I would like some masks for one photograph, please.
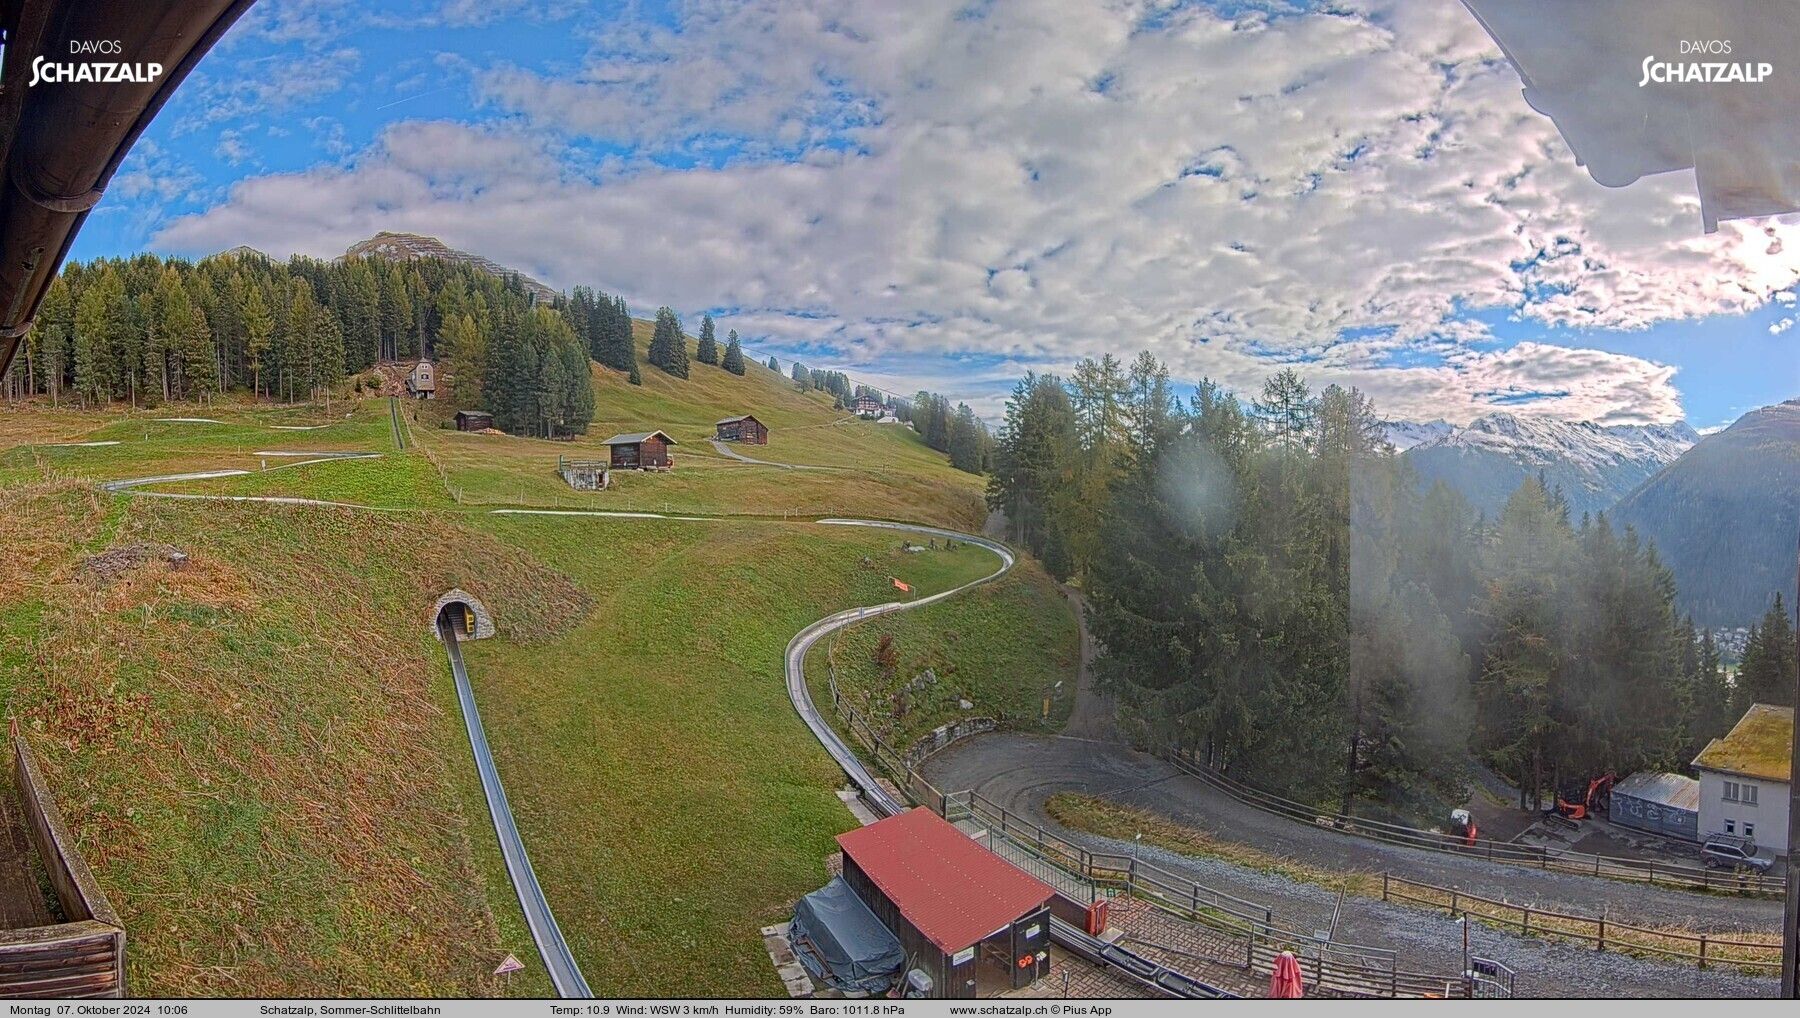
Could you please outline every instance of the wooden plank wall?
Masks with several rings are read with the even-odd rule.
[[[125,932],[120,919],[82,859],[46,785],[38,761],[24,738],[15,731],[12,737],[14,775],[31,838],[68,922],[19,930],[0,930],[0,997],[125,997]]]

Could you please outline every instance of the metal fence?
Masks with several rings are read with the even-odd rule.
[[[1172,765],[1249,806],[1303,823],[1390,844],[1476,857],[1543,870],[1752,896],[1782,896],[1787,878],[1751,873],[1716,872],[1704,866],[1650,861],[1569,851],[1554,853],[1542,848],[1483,839],[1470,843],[1454,835],[1362,818],[1318,808],[1254,788],[1203,765],[1174,749],[1163,754]]]

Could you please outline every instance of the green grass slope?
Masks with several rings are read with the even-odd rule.
[[[555,570],[481,533],[357,511],[115,498],[66,479],[0,489],[1,542],[20,553],[0,592],[0,715],[18,719],[44,754],[52,786],[87,858],[132,932],[128,975],[136,994],[155,996],[485,995],[506,990],[489,974],[506,951],[531,952],[475,788],[459,714],[425,615],[435,594],[458,584],[487,596],[512,640],[553,638],[585,613],[591,599]],[[120,553],[141,544],[173,545],[191,556],[186,568],[173,571],[156,553],[136,562]],[[541,978],[528,975],[513,990],[542,991]]]
[[[739,522],[703,523],[512,516],[490,518],[485,525],[502,539],[565,571],[596,598],[583,624],[558,639],[526,646],[502,639],[469,644],[466,658],[507,791],[539,876],[592,987],[603,996],[781,995],[782,989],[756,931],[787,916],[795,899],[824,882],[833,836],[856,823],[834,794],[845,778],[806,729],[786,697],[779,664],[791,634],[834,609],[895,599],[890,577],[899,576],[921,597],[993,571],[996,558],[975,546],[923,555],[902,554],[892,534],[850,528]]]
[[[1074,702],[1080,649],[1078,628],[1063,596],[1049,576],[1032,560],[1022,560],[1008,576],[954,598],[910,613],[878,618],[841,631],[835,640],[816,645],[807,661],[808,682],[817,703],[829,703],[827,656],[835,662],[840,691],[890,745],[903,751],[939,725],[972,717],[989,717],[1012,729],[1058,731],[1066,721]],[[876,653],[884,636],[890,643],[892,665],[881,663]],[[936,677],[936,683],[919,679],[928,668]]]

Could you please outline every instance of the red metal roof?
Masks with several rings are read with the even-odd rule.
[[[929,809],[919,808],[837,836],[844,853],[872,880],[919,932],[948,954],[969,947],[1047,902],[1055,890],[977,843]]]

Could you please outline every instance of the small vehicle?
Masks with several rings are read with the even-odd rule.
[[[1736,835],[1712,834],[1707,836],[1701,848],[1702,861],[1709,868],[1739,870],[1746,869],[1764,873],[1772,867],[1772,860],[1757,855],[1757,847],[1752,839]]]

